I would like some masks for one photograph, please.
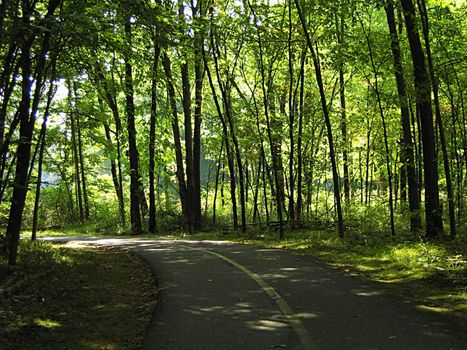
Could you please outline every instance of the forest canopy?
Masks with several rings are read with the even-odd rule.
[[[223,225],[243,233],[258,227],[274,227],[282,239],[286,228],[333,227],[342,238],[354,232],[434,238],[466,233],[467,127],[465,112],[467,32],[467,3],[462,0],[337,0],[333,1],[273,0],[138,0],[99,1],[95,0],[1,0],[0,11],[0,221],[10,265],[15,265],[21,229],[31,228],[34,240],[37,229],[94,221],[117,232],[152,233],[181,229],[190,232]]]

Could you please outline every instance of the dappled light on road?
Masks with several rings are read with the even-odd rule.
[[[114,245],[137,253],[148,261],[158,279],[158,308],[146,340],[145,349],[191,349],[187,344],[196,344],[193,349],[267,349],[277,347],[292,349],[397,349],[402,348],[419,349],[464,348],[465,339],[454,337],[448,325],[433,320],[430,314],[417,311],[414,307],[387,297],[383,286],[363,282],[347,273],[329,268],[306,257],[292,255],[282,251],[223,242],[136,238],[132,237],[119,238],[83,237],[74,240],[82,244],[93,244]],[[52,241],[63,240],[55,237]]]

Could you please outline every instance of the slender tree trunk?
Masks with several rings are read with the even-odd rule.
[[[154,55],[152,69],[151,101],[150,131],[149,154],[149,224],[148,231],[151,233],[157,233],[156,224],[156,211],[155,166],[155,157],[156,135],[157,105],[157,75],[160,52],[159,38],[154,38]]]
[[[213,203],[213,223],[215,226],[216,222],[216,212],[217,196],[219,181],[219,177],[221,169],[221,162],[223,150],[224,143],[224,139],[222,138],[221,148],[219,152],[218,162],[216,174],[215,183],[215,189]]]
[[[299,16],[305,36],[307,44],[313,59],[317,83],[319,89],[322,108],[327,130],[330,156],[333,177],[334,197],[336,207],[338,223],[338,232],[340,237],[344,237],[344,224],[343,220],[339,184],[339,178],[337,170],[337,164],[335,155],[332,128],[323,84],[320,64],[318,60],[313,43],[309,34],[306,21],[299,4],[299,0],[294,0]]]
[[[183,162],[182,149],[180,137],[179,122],[176,103],[175,94],[175,90],[173,84],[171,69],[171,62],[169,58],[165,52],[162,59],[162,61],[166,77],[168,95],[172,113],[172,128],[174,137],[174,141],[176,157],[176,174],[179,186],[179,193],[181,202],[182,212],[185,213],[186,211],[186,193],[187,189],[185,179],[184,169]]]
[[[349,176],[348,153],[349,146],[347,136],[347,115],[345,93],[345,88],[344,65],[343,58],[341,60],[339,67],[339,92],[340,98],[341,120],[341,128],[343,148],[342,149],[343,164],[344,186],[344,197],[347,205],[350,200],[350,185]],[[337,41],[341,48],[344,44],[344,18],[341,14],[340,21],[336,16]],[[341,53],[341,58],[343,56]]]
[[[219,117],[222,125],[223,134],[223,138],[225,143],[230,177],[231,197],[232,205],[233,219],[234,229],[237,230],[238,226],[238,215],[237,211],[236,190],[235,170],[233,156],[231,148],[230,148],[228,128],[220,106],[212,77],[208,63],[205,51],[203,47],[203,59],[205,68],[208,78],[216,108]]]
[[[14,116],[12,121],[10,125],[9,131],[5,138],[1,146],[0,153],[0,188],[2,189],[7,186],[6,180],[9,178],[7,177],[4,178],[4,174],[7,166],[7,160],[12,137],[18,126],[20,121],[19,116],[20,109],[18,109]],[[0,203],[3,199],[4,190],[0,195]]]
[[[442,119],[439,99],[438,82],[434,69],[429,37],[429,23],[425,0],[417,0],[419,5],[419,9],[422,19],[422,25],[424,37],[427,58],[434,100],[435,110],[435,118],[438,129],[441,146],[443,157],[443,162],[446,180],[446,184],[448,199],[450,226],[450,235],[451,239],[454,239],[456,235],[456,224],[455,211],[453,187],[452,183],[450,166],[449,163],[449,157],[447,149],[444,127]]]
[[[33,104],[30,112],[32,80],[30,80],[31,74],[31,48],[34,42],[36,33],[31,30],[30,25],[30,17],[34,10],[29,5],[29,3],[24,1],[22,5],[23,18],[22,22],[23,26],[23,41],[21,45],[22,50],[20,61],[22,76],[21,100],[19,108],[20,127],[19,140],[16,153],[17,159],[14,183],[6,235],[8,243],[8,262],[9,266],[16,265],[17,259],[17,253],[23,213],[27,191],[27,179],[31,148],[31,143],[38,104],[47,55],[50,46],[51,28],[53,24],[53,15],[56,9],[60,5],[60,0],[51,0],[48,4],[45,20],[48,30],[44,31],[41,50],[38,54],[36,82]]]
[[[17,50],[18,44],[15,42],[10,44],[10,47],[3,61],[3,70],[0,76],[0,146],[3,147],[5,131],[5,125],[7,114],[7,110],[11,96],[16,85],[17,76],[20,68],[20,63],[17,59]]]
[[[258,206],[258,200],[260,185],[262,162],[262,159],[261,154],[258,160],[258,167],[256,181],[253,197],[253,223],[257,222],[255,221],[258,216],[261,223],[261,221],[260,212]]]
[[[112,179],[119,204],[119,212],[120,218],[122,225],[125,222],[123,218],[125,214],[124,209],[122,205],[123,204],[121,200],[120,199],[122,195],[120,192],[120,187],[118,175],[117,166],[115,160],[111,155],[110,157],[111,169],[111,173]],[[110,127],[107,122],[104,122],[104,127],[107,143],[108,141],[109,147],[112,147],[112,141]]]
[[[388,144],[387,127],[380,94],[379,88],[378,71],[374,61],[372,48],[369,35],[366,31],[363,22],[361,22],[361,26],[366,40],[369,52],[369,56],[374,76],[374,89],[377,99],[379,111],[381,118],[383,128],[384,142],[386,157],[386,167],[388,179],[389,196],[388,200],[389,204],[390,219],[391,235],[395,236],[394,212],[393,189],[393,182],[391,166],[391,160],[389,146]]]
[[[217,81],[220,89],[224,108],[225,119],[229,129],[234,149],[238,170],[240,196],[241,216],[241,232],[246,233],[246,215],[245,192],[244,170],[240,150],[239,143],[236,134],[235,128],[231,111],[230,95],[229,78],[224,84],[221,80],[217,54],[216,55],[217,48],[214,41],[213,31],[211,29],[211,39],[212,53]]]
[[[194,220],[193,224],[195,230],[200,230],[202,226],[201,199],[201,135],[202,113],[202,98],[203,86],[204,68],[202,59],[202,55],[197,52],[196,54],[195,69],[195,99],[194,122],[193,149],[193,212]]]
[[[423,148],[425,198],[426,234],[427,238],[436,238],[443,230],[442,214],[439,202],[438,173],[437,158],[434,145],[435,135],[433,125],[433,115],[431,105],[431,86],[425,63],[425,59],[415,21],[415,10],[412,0],[401,0],[408,39],[412,56],[414,71],[415,88],[417,107],[419,111],[421,124]]]
[[[297,191],[296,214],[296,218],[298,221],[302,220],[303,208],[302,186],[303,158],[302,152],[303,130],[304,99],[304,94],[305,74],[304,69],[306,54],[306,48],[305,48],[302,55],[300,69],[300,84],[299,107],[299,124],[298,129],[297,152]]]
[[[269,110],[269,104],[266,86],[266,79],[263,55],[263,51],[261,33],[261,29],[256,25],[258,40],[260,67],[261,78],[263,98],[264,110],[266,121],[268,138],[271,150],[271,154],[274,171],[274,182],[276,187],[275,196],[277,208],[277,213],[279,224],[279,239],[284,239],[283,205],[282,198],[280,191],[281,185],[280,181],[279,160],[277,159],[277,155],[275,151],[276,146],[273,139]],[[249,5],[251,10],[256,24],[258,23],[257,15],[250,3]]]
[[[141,200],[140,195],[141,185],[140,187],[139,164],[139,156],[137,148],[136,139],[135,114],[133,96],[133,83],[131,58],[128,52],[124,55],[125,67],[125,85],[126,107],[128,136],[130,167],[130,199],[131,229],[133,235],[142,234],[142,224],[140,208]],[[130,18],[128,18],[125,24],[125,32],[127,43],[131,48],[131,25]]]
[[[295,220],[295,210],[294,195],[295,187],[294,189],[295,181],[294,167],[295,145],[294,135],[295,111],[295,95],[293,94],[294,78],[294,68],[293,63],[294,57],[292,47],[292,34],[293,30],[292,19],[292,2],[288,1],[288,39],[287,43],[288,55],[289,83],[288,91],[289,127],[289,142],[290,146],[289,161],[289,200],[288,211],[289,221],[294,222]]]
[[[81,223],[85,222],[84,221],[84,212],[82,196],[82,192],[80,170],[79,156],[78,153],[76,123],[75,116],[75,112],[74,108],[72,104],[72,94],[73,92],[70,80],[68,83],[68,97],[69,111],[69,115],[71,130],[72,149],[74,169],[74,176],[76,192],[76,201],[78,206],[79,212],[79,218]]]
[[[119,188],[116,192],[118,197],[120,218],[122,225],[125,225],[126,220],[125,209],[125,205],[123,191],[123,183],[122,160],[121,154],[122,144],[121,138],[122,130],[121,120],[115,95],[107,83],[106,79],[102,71],[100,64],[96,57],[95,69],[97,80],[97,84],[101,84],[103,88],[103,96],[107,104],[111,110],[115,126],[115,135],[116,143],[115,147],[117,156],[116,163],[114,159],[116,173],[118,181],[113,184],[117,184]],[[110,144],[113,144],[109,132],[109,137],[106,137]],[[110,133],[110,125],[108,125],[109,131]]]
[[[200,230],[202,226],[201,199],[201,129],[202,119],[203,85],[205,68],[204,67],[202,48],[204,44],[204,32],[195,30],[195,36],[194,40],[195,50],[194,48],[195,58],[194,68],[195,74],[195,97],[194,120],[193,149],[193,187],[192,185],[193,214],[194,220],[193,225],[195,230]],[[203,18],[205,14],[205,10],[203,7],[203,1],[198,1],[197,6],[194,6],[193,1],[191,4],[193,17],[198,19],[198,20]]]
[[[185,202],[185,210],[184,215],[191,233],[193,226],[193,173],[193,138],[191,114],[191,91],[189,78],[188,63],[185,62],[181,64],[182,90],[182,102],[184,114],[185,145],[185,157],[187,186]]]
[[[78,155],[80,174],[77,176],[81,176],[82,191],[83,197],[84,211],[85,219],[89,219],[90,215],[89,202],[87,190],[86,179],[85,173],[82,141],[81,132],[80,116],[78,112],[74,118],[76,122]],[[78,102],[77,89],[76,82],[73,82],[73,89],[75,100],[75,107]]]
[[[53,78],[55,74],[53,72],[47,96],[47,101],[42,124],[39,136],[39,142],[40,146],[39,153],[37,175],[37,179],[35,191],[35,196],[33,212],[33,217],[31,238],[33,241],[36,240],[36,236],[38,223],[38,217],[40,196],[42,180],[42,174],[44,151],[46,143],[46,136],[47,124],[52,100],[56,90],[55,86],[54,88]]]
[[[394,64],[394,72],[396,80],[401,114],[401,121],[403,136],[401,139],[401,160],[402,164],[401,179],[401,200],[404,200],[405,186],[406,175],[407,177],[409,206],[410,214],[410,227],[412,232],[419,231],[421,226],[420,211],[420,204],[418,194],[418,188],[419,186],[415,167],[413,151],[414,147],[410,125],[410,115],[403,69],[401,53],[395,20],[394,9],[392,0],[389,0],[385,8],[388,26],[391,38],[391,46]]]

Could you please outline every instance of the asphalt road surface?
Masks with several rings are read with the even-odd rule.
[[[143,257],[154,271],[159,286],[158,305],[151,325],[145,338],[144,349],[165,350],[200,350],[337,349],[467,349],[467,332],[455,328],[439,315],[417,309],[415,305],[388,296],[380,286],[348,275],[341,271],[330,268],[307,257],[297,256],[283,251],[223,242],[197,242],[180,240],[123,238],[107,239],[85,237],[78,240],[102,244],[117,245],[130,250]]]

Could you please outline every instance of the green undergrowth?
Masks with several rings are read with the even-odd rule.
[[[90,222],[79,225],[75,225],[77,224],[62,226],[58,226],[43,228],[37,231],[37,237],[46,236],[85,236],[108,235],[114,235],[129,234],[131,229],[130,225],[123,226],[118,223],[113,223],[112,225],[104,226],[99,222]],[[28,236],[32,235],[30,230],[23,230],[23,235]]]
[[[208,233],[199,233],[191,235],[183,235],[177,237],[195,240],[229,240],[235,242],[249,244],[256,244],[264,247],[288,250],[296,254],[311,256],[331,265],[384,284],[388,289],[404,298],[410,299],[420,308],[442,313],[452,317],[458,323],[462,326],[467,326],[467,240],[464,235],[453,241],[434,241],[428,242],[418,239],[400,236],[395,239],[380,237],[374,237],[350,236],[345,239],[338,238],[335,233],[327,231],[318,231],[305,230],[287,232],[285,239],[278,241],[276,233],[261,232],[251,233],[246,237]]]
[[[0,276],[0,349],[136,349],[141,346],[144,332],[150,321],[155,305],[155,286],[152,274],[143,262],[132,254],[108,247],[54,245],[40,241],[33,243],[27,240],[21,240],[18,269],[6,273],[5,261],[1,261],[2,270]]]

